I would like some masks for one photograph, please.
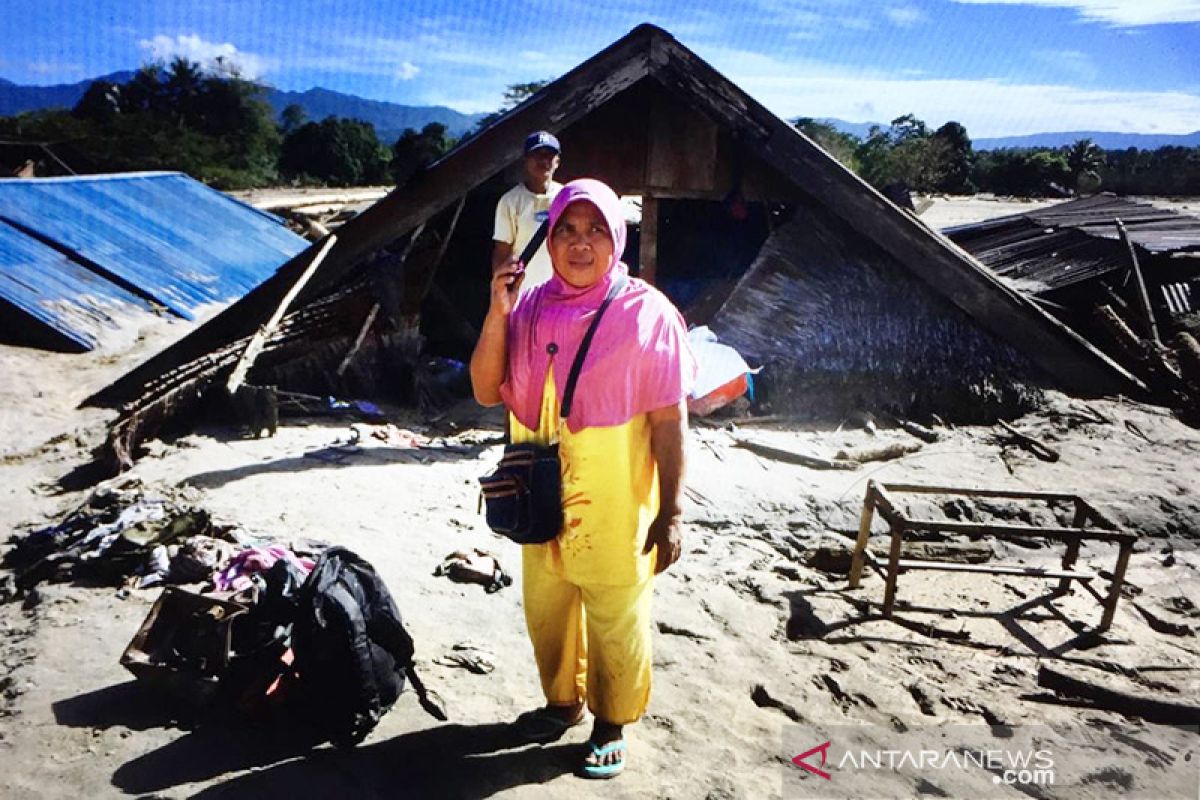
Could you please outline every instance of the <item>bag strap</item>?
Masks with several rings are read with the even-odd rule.
[[[621,275],[614,281],[585,334],[571,368],[564,391],[560,414],[561,419],[565,420],[569,415],[572,405],[575,387],[579,377],[588,350],[602,316],[615,297],[624,287],[627,281],[627,275]]]

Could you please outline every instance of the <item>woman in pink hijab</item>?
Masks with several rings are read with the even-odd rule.
[[[475,397],[482,405],[506,405],[513,442],[558,443],[562,470],[564,524],[557,538],[545,544],[523,546],[523,594],[526,618],[547,706],[521,715],[516,724],[531,741],[552,742],[592,711],[594,724],[580,774],[595,778],[614,777],[625,768],[627,748],[622,727],[642,717],[649,699],[651,678],[650,611],[653,577],[679,559],[682,543],[680,516],[686,422],[685,398],[695,372],[682,318],[669,300],[649,284],[629,276],[621,260],[627,229],[618,196],[600,181],[581,179],[564,185],[550,208],[548,247],[555,275],[517,300],[522,266],[513,258],[493,271],[490,306],[470,366]],[[609,293],[613,296],[588,347],[567,420],[558,419],[565,383],[584,335]]]

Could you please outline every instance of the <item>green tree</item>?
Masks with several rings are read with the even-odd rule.
[[[476,126],[466,138],[483,130],[502,116],[516,107],[551,83],[550,79],[542,80],[508,85],[504,92],[502,105],[498,110],[487,115],[478,122]]]
[[[72,114],[79,118],[99,122],[110,120],[114,116],[121,113],[121,86],[105,81],[94,81],[88,87],[81,98],[72,110]]]
[[[115,171],[157,169],[183,171],[224,188],[240,188],[275,181],[280,138],[269,107],[263,99],[264,88],[237,76],[236,70],[228,67],[206,72],[196,63],[177,57],[167,68],[159,64],[146,64],[123,85],[93,83],[72,112],[73,117],[84,124],[85,130],[76,132],[72,143],[98,171]],[[51,133],[63,123],[52,116],[43,116],[34,124]]]
[[[860,169],[856,152],[861,143],[857,137],[838,130],[830,124],[805,117],[794,120],[794,126],[806,136],[845,166],[855,172]]]
[[[308,177],[333,185],[359,185],[384,182],[387,178],[388,153],[379,142],[372,124],[358,120],[329,117],[319,123],[311,122],[304,124],[283,140],[278,169],[288,179]]]
[[[943,182],[949,158],[949,147],[945,139],[931,137],[925,123],[910,113],[893,120],[888,129],[872,126],[865,141],[855,151],[865,179],[877,188],[882,189],[890,185],[902,184],[909,189],[924,192],[933,191]]]
[[[448,136],[446,125],[434,122],[427,125],[419,132],[411,128],[406,129],[393,145],[389,171],[396,185],[403,185],[419,170],[436,160],[451,149],[455,141]]]
[[[297,129],[307,121],[307,114],[303,107],[298,104],[293,103],[285,107],[280,114],[280,131],[283,136],[286,136]]]
[[[934,188],[938,191],[953,194],[968,194],[975,190],[970,181],[970,176],[974,155],[972,142],[964,126],[954,121],[949,121],[940,127],[932,136],[942,164],[941,176]]]
[[[972,173],[972,181],[982,190],[1004,195],[1027,196],[1053,196],[1062,193],[1054,187],[1066,187],[1070,177],[1070,171],[1064,155],[1059,151],[1044,148],[1040,149],[1000,149],[981,154]]]

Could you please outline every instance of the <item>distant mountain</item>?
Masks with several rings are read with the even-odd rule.
[[[5,79],[0,79],[0,116],[11,116],[25,112],[51,108],[73,108],[93,81],[102,80],[118,83],[127,81],[134,73],[127,71],[121,71],[71,84],[65,84],[46,86],[27,86],[17,84]]]
[[[1118,150],[1132,147],[1151,150],[1165,146],[1200,147],[1200,130],[1187,134],[1148,134],[1088,131],[1040,133],[1019,136],[972,138],[974,150],[990,150],[1007,148],[1059,147],[1069,145],[1081,139],[1090,139],[1104,150]],[[872,125],[887,129],[888,123],[865,122],[859,123],[832,118],[824,118],[817,120],[832,126],[840,131],[865,140]]]
[[[300,93],[270,88],[265,97],[277,116],[289,104],[298,104],[304,109],[309,120],[318,121],[330,116],[360,119],[373,124],[381,141],[390,145],[406,128],[420,129],[431,122],[439,122],[446,125],[451,134],[457,136],[474,127],[483,114],[467,115],[442,106],[411,106],[372,100],[317,87]],[[125,70],[76,83],[47,86],[25,86],[0,78],[0,116],[10,116],[24,112],[50,108],[72,108],[94,80],[104,80],[116,83],[126,82],[134,74]]]
[[[308,119],[318,121],[330,116],[360,119],[373,124],[381,141],[390,144],[407,128],[419,130],[433,121],[444,124],[452,135],[458,136],[474,127],[483,114],[467,115],[442,106],[409,106],[367,99],[322,88],[313,88],[302,93],[272,89],[268,91],[267,99],[278,116],[287,105],[297,104],[304,108]]]
[[[1072,144],[1080,139],[1090,139],[1101,148],[1107,150],[1120,150],[1132,147],[1144,150],[1152,150],[1166,146],[1195,147],[1200,146],[1200,130],[1187,134],[1147,134],[1087,131],[1048,133],[1040,133],[1021,136],[983,138],[973,141],[976,150],[988,150],[1006,148],[1058,147]]]
[[[878,126],[882,128],[888,128],[886,123],[864,122],[860,123],[850,122],[834,118],[820,118],[815,121],[830,125],[840,132],[849,134],[860,139],[866,139],[872,126]]]

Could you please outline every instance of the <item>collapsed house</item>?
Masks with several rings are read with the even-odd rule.
[[[1200,383],[1200,351],[1194,340],[1200,333],[1200,218],[1105,194],[1100,194],[1037,210],[944,230],[945,234],[1018,290],[1031,297],[1054,316],[1145,380],[1160,398],[1171,403],[1173,395],[1193,394]],[[1182,398],[1184,405],[1200,406],[1199,396]],[[1173,343],[1175,353],[1163,345]]]
[[[763,371],[758,382],[776,412],[820,415],[861,407],[910,414],[933,410],[963,420],[1019,412],[1040,386],[1056,386],[1087,395],[1135,390],[1137,383],[1126,371],[951,243],[900,210],[783,120],[775,116],[663,30],[644,24],[525,101],[290,263],[217,317],[86,401],[124,409],[109,438],[112,458],[127,466],[137,442],[241,370],[251,383],[322,395],[382,395],[415,402],[432,377],[424,371],[429,357],[468,358],[487,307],[492,220],[496,199],[517,180],[524,137],[532,130],[549,129],[565,144],[560,181],[586,175],[606,181],[622,194],[641,197],[641,221],[624,254],[634,273],[662,288],[695,324],[706,324]]]
[[[141,314],[162,313],[190,320],[205,305],[227,302],[254,288],[305,247],[305,240],[287,230],[281,220],[242,204],[182,173],[145,173],[0,180],[0,341],[70,352],[90,351],[119,333]]]

